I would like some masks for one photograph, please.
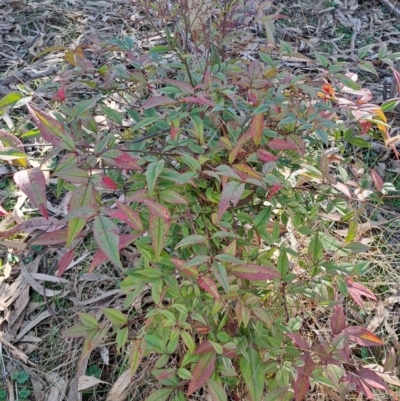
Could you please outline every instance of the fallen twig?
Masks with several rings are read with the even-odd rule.
[[[5,86],[13,83],[17,83],[26,82],[35,79],[41,78],[55,74],[61,69],[61,66],[55,66],[47,69],[48,70],[40,71],[32,70],[24,69],[13,74],[13,75],[0,79],[0,95],[4,96],[11,91]]]
[[[389,9],[391,13],[393,13],[399,20],[400,18],[400,9],[395,6],[391,1],[392,0],[379,0],[381,4],[382,4]]]

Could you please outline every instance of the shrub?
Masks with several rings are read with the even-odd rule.
[[[130,38],[102,43],[93,36],[91,50],[96,57],[90,62],[80,48],[69,58],[75,68],[60,75],[61,86],[52,99],[60,103],[57,112],[49,113],[28,100],[27,109],[43,140],[54,147],[48,157],[58,158],[51,177],[57,178],[56,196],[68,199],[68,215],[60,220],[49,216],[46,205],[46,177],[39,167],[29,169],[20,139],[4,132],[0,136],[4,145],[0,157],[19,166],[13,178],[43,217],[34,217],[0,234],[3,238],[34,227],[46,231],[32,242],[37,245],[65,244],[67,250],[59,264],[58,275],[62,275],[74,257],[76,245],[92,235],[99,249],[91,260],[90,271],[108,260],[125,273],[120,289],[126,296],[123,311],[105,307],[101,321],[86,313],[79,313],[81,323],[65,330],[64,337],[84,337],[82,358],[113,335],[119,352],[129,356],[130,376],[134,376],[149,355],[158,355],[151,374],[160,386],[147,400],[182,400],[200,390],[208,393],[212,400],[226,400],[228,394],[257,400],[303,400],[308,391],[322,386],[341,395],[353,390],[373,400],[373,389],[389,390],[380,374],[357,361],[362,348],[383,346],[385,342],[363,327],[351,325],[346,314],[349,303],[364,309],[366,303],[377,301],[375,295],[358,281],[369,269],[367,259],[368,245],[356,240],[359,216],[367,201],[379,200],[390,188],[373,169],[357,169],[348,147],[369,147],[368,137],[381,137],[390,146],[385,113],[396,105],[389,101],[381,107],[371,103],[371,93],[356,82],[358,78],[319,54],[316,63],[320,71],[311,82],[308,76],[294,76],[285,69],[281,59],[293,50],[283,45],[280,52],[260,53],[260,60],[221,59],[214,48],[213,58],[190,58],[172,34],[167,31],[168,46],[156,46],[138,58],[133,53],[134,44]],[[119,251],[131,243],[140,255],[133,269],[125,270]],[[75,104],[67,94],[79,85],[88,89],[88,98]],[[107,52],[120,52],[127,63],[114,64],[106,58]],[[389,351],[383,371],[392,371],[396,357]],[[332,227],[348,229],[345,239],[332,235]],[[132,323],[142,321],[139,331]],[[166,71],[176,71],[171,78]]]

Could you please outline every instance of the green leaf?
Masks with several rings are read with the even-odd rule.
[[[265,208],[259,213],[258,213],[254,220],[254,225],[257,231],[260,231],[265,230],[269,222],[271,214],[271,207],[269,206]]]
[[[190,131],[194,134],[194,135],[200,145],[204,145],[204,132],[203,119],[201,118],[197,115],[192,115],[191,118],[192,123],[194,127],[194,129]]]
[[[118,329],[116,337],[117,350],[118,354],[122,348],[124,348],[128,340],[128,337],[129,331],[128,327],[124,327],[119,329]]]
[[[248,353],[249,359],[247,360],[243,355],[240,359],[240,370],[242,374],[245,383],[249,392],[250,397],[251,401],[262,401],[263,397],[263,393],[265,380],[265,376],[263,372],[263,368],[262,363],[258,352],[252,347],[248,349]]]
[[[208,262],[210,259],[210,257],[206,255],[199,255],[197,256],[196,256],[184,264],[183,268],[187,268],[189,267],[201,265]]]
[[[8,161],[21,159],[25,159],[29,157],[27,154],[12,147],[5,147],[2,149],[0,149],[0,160]]]
[[[164,353],[165,351],[163,341],[158,337],[154,335],[147,335],[143,338],[145,338],[146,344],[148,348],[155,351],[159,353]]]
[[[268,392],[265,397],[264,401],[288,401],[293,399],[293,394],[290,392],[288,387],[283,387]]]
[[[102,106],[102,109],[105,114],[107,118],[116,123],[119,125],[122,125],[122,118],[121,113],[111,108],[106,106]]]
[[[324,142],[324,144],[328,145],[329,143],[329,137],[327,131],[322,129],[319,129],[315,130],[316,135]]]
[[[211,398],[211,401],[227,401],[227,396],[225,391],[222,385],[217,382],[213,380],[209,379],[207,383],[208,392]]]
[[[154,188],[156,183],[159,176],[163,170],[165,164],[163,159],[160,159],[160,160],[150,163],[145,174],[146,176],[147,183],[150,196],[154,195],[153,194]]]
[[[7,95],[0,99],[0,116],[2,116],[5,111],[10,107],[14,106],[17,102],[23,98],[23,94],[19,92],[12,92],[7,94]]]
[[[370,249],[369,248],[368,246],[358,242],[354,242],[346,245],[345,245],[344,249],[350,250],[353,253],[361,253],[366,252]]]
[[[192,379],[192,375],[191,372],[184,368],[179,368],[177,371],[179,377],[183,379],[184,380],[190,380]]]
[[[371,144],[365,140],[361,138],[356,137],[352,137],[347,140],[351,145],[358,147],[367,148],[371,148]]]
[[[220,254],[215,256],[215,259],[219,261],[224,262],[236,264],[244,264],[245,262],[231,255],[225,254]]]
[[[381,106],[381,108],[384,113],[389,112],[395,109],[400,103],[400,101],[396,99],[392,100],[389,100],[384,102]]]
[[[360,60],[364,59],[367,54],[368,54],[369,50],[370,50],[376,45],[374,44],[369,44],[371,45],[367,45],[359,49],[358,52],[357,58]]]
[[[175,191],[171,190],[165,190],[159,193],[159,195],[161,200],[167,203],[174,204],[181,204],[188,205],[188,201],[181,195]]]
[[[348,87],[354,90],[359,90],[360,88],[359,84],[358,84],[350,78],[343,74],[339,73],[340,74],[336,74],[336,76],[340,81],[342,83],[347,87]]]
[[[207,238],[201,235],[190,235],[182,240],[176,245],[175,249],[181,248],[182,247],[191,245],[200,244],[207,242]]]
[[[79,184],[78,185],[87,183],[89,180],[89,176],[87,172],[83,169],[76,167],[71,167],[60,170],[58,173],[52,175],[57,176],[65,181],[75,184]]]
[[[358,67],[362,70],[373,74],[379,77],[379,75],[375,67],[371,61],[363,60],[358,65]]]
[[[149,220],[149,229],[152,240],[152,244],[156,260],[159,258],[164,247],[166,237],[170,227],[170,222],[163,219],[151,213]]]
[[[277,269],[281,276],[282,277],[286,276],[289,270],[289,260],[285,251],[281,249],[278,259],[277,265]]]
[[[222,264],[215,261],[212,266],[212,271],[219,284],[220,284],[226,293],[229,293],[229,282],[227,273],[226,269]]]
[[[105,316],[113,325],[118,326],[124,325],[127,324],[127,319],[125,315],[120,311],[115,309],[109,308],[102,308],[102,311]]]
[[[133,132],[139,129],[151,124],[159,118],[160,117],[157,116],[153,117],[149,117],[142,119],[139,123],[132,127],[131,128],[131,129]]]
[[[193,170],[197,171],[201,171],[201,164],[193,157],[186,153],[183,153],[181,156],[182,161]]]
[[[315,263],[321,260],[323,253],[323,248],[322,243],[319,237],[319,233],[315,233],[312,239],[311,240],[309,247],[309,251]]]
[[[351,221],[350,221],[346,238],[345,237],[345,242],[348,243],[352,242],[355,238],[357,234],[358,228],[357,214]]]
[[[155,391],[148,396],[145,400],[146,401],[167,401],[173,390],[172,388],[163,388],[165,389],[160,389]]]
[[[89,329],[98,329],[99,327],[99,323],[94,317],[89,314],[85,313],[79,313],[78,315],[83,325]]]
[[[88,328],[87,326],[81,325],[75,325],[67,329],[62,332],[62,337],[65,338],[76,338],[85,337],[92,328]]]
[[[108,218],[104,216],[100,215],[95,218],[93,226],[93,232],[94,238],[96,242],[99,247],[114,264],[118,267],[122,269],[123,268],[120,259],[118,247],[119,243],[119,232],[117,226]]]
[[[72,211],[86,206],[94,209],[97,203],[96,200],[96,192],[92,184],[90,182],[85,185],[81,185],[73,191],[69,205],[69,211],[72,212]],[[85,226],[87,219],[80,217],[76,217],[68,221],[68,225],[67,240],[66,244],[68,248],[69,247]]]
[[[196,347],[195,343],[190,333],[187,332],[183,330],[181,330],[180,333],[181,338],[185,345],[188,349],[190,353],[193,353]]]

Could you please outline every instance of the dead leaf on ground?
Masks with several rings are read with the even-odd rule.
[[[98,384],[102,383],[109,384],[93,376],[89,376],[83,375],[84,376],[79,376],[78,383],[78,391],[82,391],[88,389],[97,385]]]
[[[20,267],[22,275],[23,275],[25,280],[28,282],[32,289],[41,295],[47,297],[55,297],[53,296],[63,297],[69,293],[69,290],[53,290],[45,288],[43,285],[39,284],[39,282],[35,280],[23,264],[21,263]]]
[[[122,373],[122,374],[114,384],[108,395],[108,396],[105,401],[123,401],[127,398],[128,394],[128,390],[127,390],[131,382],[131,376],[130,371],[129,369]]]

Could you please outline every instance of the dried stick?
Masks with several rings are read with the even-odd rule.
[[[391,13],[393,13],[399,20],[400,18],[400,9],[395,6],[391,1],[392,0],[379,0],[379,2],[389,9]]]

